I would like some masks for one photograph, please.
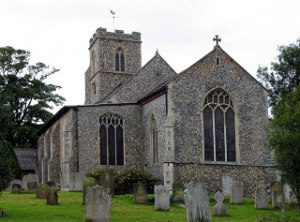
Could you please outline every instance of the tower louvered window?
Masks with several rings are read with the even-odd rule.
[[[236,162],[235,134],[234,113],[233,104],[228,94],[223,90],[218,88],[210,93],[205,100],[205,104],[203,112],[204,126],[204,133],[205,155],[205,161],[221,161]]]
[[[124,72],[125,70],[125,59],[123,51],[121,48],[119,48],[116,53],[115,56],[115,71],[119,71]]]
[[[124,146],[123,123],[123,118],[117,114],[108,113],[100,116],[99,122],[100,144],[100,165],[124,165]]]

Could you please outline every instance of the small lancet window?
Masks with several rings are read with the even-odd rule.
[[[206,98],[203,112],[204,132],[204,138],[205,160],[208,161],[217,161],[234,162],[236,161],[235,134],[235,128],[234,113],[233,104],[228,94],[222,89],[218,88],[209,93]]]
[[[151,117],[150,130],[150,140],[152,155],[152,162],[154,163],[158,163],[158,133],[156,121],[154,117],[154,116]]]
[[[217,65],[219,65],[219,58],[217,58],[216,61]]]
[[[125,60],[124,53],[122,49],[123,48],[118,48],[118,49],[115,55],[115,71],[119,71],[124,72],[125,70]]]
[[[96,72],[95,67],[95,62],[96,64],[95,59],[95,53],[96,52],[92,51],[91,62],[93,68],[92,72],[96,73],[94,72]]]

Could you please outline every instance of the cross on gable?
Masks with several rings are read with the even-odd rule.
[[[221,42],[221,38],[219,38],[219,35],[215,35],[215,38],[214,36],[213,41],[216,41],[216,45],[220,45],[217,43]]]

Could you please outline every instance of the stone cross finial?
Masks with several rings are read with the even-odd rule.
[[[219,38],[219,35],[215,35],[215,38],[214,36],[213,41],[216,41],[216,45],[220,45],[217,43],[221,42],[221,38]]]

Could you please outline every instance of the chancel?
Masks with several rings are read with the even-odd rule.
[[[132,166],[137,166],[157,176],[165,186],[172,190],[173,184],[181,183],[186,184],[199,179],[210,193],[214,193],[222,189],[222,178],[227,175],[235,180],[243,182],[246,195],[253,195],[256,185],[260,180],[271,181],[275,179],[275,169],[272,163],[271,153],[266,147],[266,129],[268,122],[267,90],[252,76],[220,47],[221,38],[217,35],[212,39],[217,43],[209,53],[180,73],[176,73],[158,51],[142,68],[141,57],[141,34],[137,32],[127,34],[120,30],[109,32],[104,28],[99,28],[89,41],[90,64],[84,75],[85,83],[85,105],[69,106],[62,107],[54,116],[39,132],[38,151],[38,174],[40,182],[54,181],[63,191],[82,190],[82,183],[88,171],[109,167],[121,171]]]

